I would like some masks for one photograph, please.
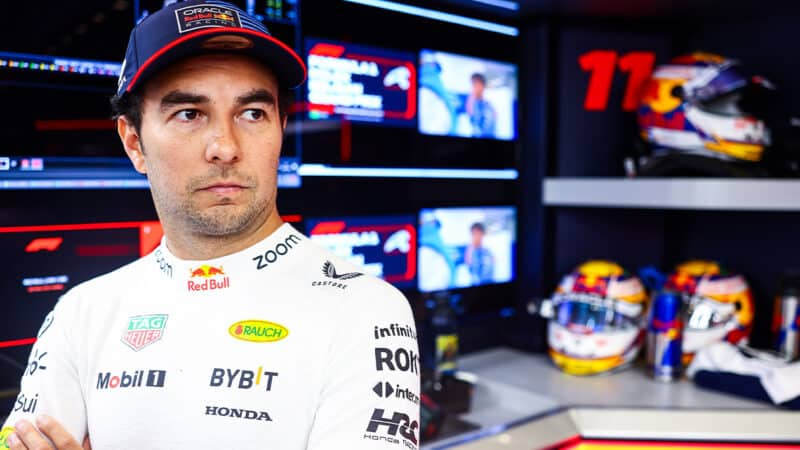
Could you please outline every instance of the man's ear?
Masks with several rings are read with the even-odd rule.
[[[282,124],[282,129],[284,133],[288,122],[288,113],[287,115],[283,117]]]
[[[141,143],[140,137],[132,123],[124,116],[120,116],[117,120],[117,130],[127,155],[131,161],[136,171],[142,174],[146,174],[146,165]]]

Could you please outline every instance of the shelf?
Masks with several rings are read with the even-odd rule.
[[[698,178],[662,178],[640,179],[614,178],[545,178],[543,188],[543,204],[547,206],[588,207],[608,207],[654,209],[727,210],[754,211],[800,211],[800,180],[724,179]]]

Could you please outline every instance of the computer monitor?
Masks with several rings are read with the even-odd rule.
[[[422,50],[420,54],[419,71],[419,131],[424,134],[507,140],[516,139],[517,65],[492,60],[431,50]]]
[[[423,209],[419,215],[419,237],[418,252],[419,266],[418,287],[421,292],[431,292],[510,282],[515,278],[516,207],[511,206],[487,206],[481,207]]]
[[[412,127],[416,119],[416,84],[417,80],[414,54],[354,44],[315,39],[306,39],[308,70],[307,97],[309,119],[343,118],[349,120],[380,123]]]
[[[416,274],[417,256],[417,233],[415,225],[415,217],[410,216],[375,216],[320,218],[309,218],[305,220],[307,233],[311,240],[327,248],[339,256],[362,268],[365,272],[383,279],[400,288],[413,287]]]

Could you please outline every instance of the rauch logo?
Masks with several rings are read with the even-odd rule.
[[[259,320],[246,320],[237,322],[229,327],[229,334],[235,338],[246,341],[259,343],[279,341],[287,337],[290,331],[287,328],[279,324],[267,321]]]
[[[221,267],[216,267],[207,265],[203,265],[198,268],[190,270],[190,278],[187,283],[187,287],[189,291],[204,291],[230,288],[230,280]],[[200,282],[194,281],[196,279],[203,280]],[[219,276],[225,277],[220,280]]]

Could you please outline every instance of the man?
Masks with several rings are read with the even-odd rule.
[[[481,222],[476,222],[470,227],[471,235],[471,244],[466,248],[464,258],[465,263],[469,269],[472,285],[477,285],[487,283],[493,281],[494,271],[494,257],[488,248],[483,246],[483,241],[485,234],[485,227]]]
[[[301,84],[305,77],[305,66],[293,51],[269,35],[265,27],[231,4],[210,0],[172,4],[142,21],[131,34],[117,96],[113,99],[119,134],[134,168],[148,177],[154,202],[166,236],[151,255],[76,287],[62,297],[41,328],[31,356],[40,369],[24,375],[18,399],[0,434],[0,448],[72,450],[87,437],[95,449],[281,448],[288,449],[417,448],[419,428],[419,361],[413,318],[407,301],[397,290],[317,246],[280,219],[276,206],[276,174],[286,115],[286,89]]]
[[[473,137],[494,137],[495,131],[496,114],[492,106],[484,97],[484,93],[486,85],[486,79],[484,75],[479,73],[475,73],[471,76],[472,90],[467,99],[465,108],[471,124]]]

